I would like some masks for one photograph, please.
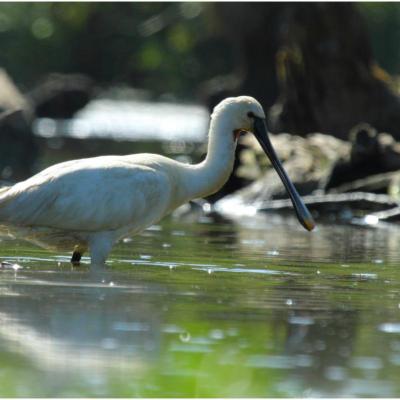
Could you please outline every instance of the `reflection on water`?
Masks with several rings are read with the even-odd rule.
[[[338,396],[400,396],[400,279],[398,247],[400,232],[397,228],[366,229],[361,227],[320,225],[315,233],[306,232],[292,220],[277,220],[255,217],[232,224],[204,219],[200,222],[167,221],[146,231],[142,235],[122,241],[112,253],[109,271],[95,277],[87,267],[70,268],[67,254],[55,254],[16,240],[4,237],[0,243],[0,368],[0,396],[204,396]]]

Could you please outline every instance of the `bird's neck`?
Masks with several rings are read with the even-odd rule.
[[[216,192],[226,183],[233,169],[235,153],[236,143],[233,139],[233,128],[231,120],[220,115],[212,119],[210,124],[209,135],[208,148],[206,157],[203,162],[195,165],[188,166],[185,175],[185,184],[187,199],[191,199],[204,197]]]

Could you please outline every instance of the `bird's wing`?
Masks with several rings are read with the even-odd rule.
[[[117,229],[132,224],[139,229],[161,218],[168,207],[170,192],[170,183],[167,175],[162,171],[142,165],[122,165],[118,164],[105,167],[68,167],[60,173],[60,168],[47,170],[25,181],[15,185],[0,195],[0,221],[27,226],[43,226],[67,230],[92,231]]]

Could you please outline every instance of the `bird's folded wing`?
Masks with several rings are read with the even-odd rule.
[[[138,166],[127,169],[118,167],[81,170],[77,170],[57,176],[37,176],[15,185],[0,195],[0,222],[29,226],[43,226],[67,230],[93,231],[118,229],[129,224],[144,225],[160,218],[168,205],[168,179],[164,174],[147,167]]]

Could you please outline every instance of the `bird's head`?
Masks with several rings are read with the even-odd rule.
[[[305,229],[311,231],[315,225],[314,220],[285,171],[275,152],[269,139],[264,110],[258,101],[251,97],[245,96],[227,98],[215,107],[212,115],[213,119],[222,119],[228,128],[228,134],[232,134],[232,139],[235,143],[241,134],[253,133],[259,143],[271,162],[281,179],[291,199],[299,221]]]
[[[212,117],[213,119],[220,118],[224,120],[232,129],[233,139],[237,140],[240,135],[249,132],[253,132],[254,122],[254,117],[265,120],[265,114],[263,109],[259,102],[253,98],[248,96],[240,96],[238,97],[233,97],[227,98],[218,104],[214,109]]]

